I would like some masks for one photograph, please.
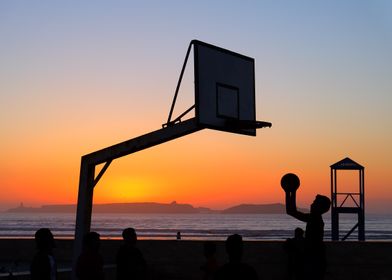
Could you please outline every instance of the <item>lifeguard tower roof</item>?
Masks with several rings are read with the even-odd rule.
[[[343,170],[363,170],[364,168],[364,167],[351,159],[347,157],[343,159],[330,166],[332,169]]]

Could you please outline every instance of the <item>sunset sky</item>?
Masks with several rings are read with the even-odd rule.
[[[255,58],[257,119],[273,122],[273,128],[258,130],[256,137],[204,130],[114,161],[95,189],[94,203],[147,201],[187,203],[219,209],[239,203],[271,203],[284,201],[284,194],[279,184],[281,176],[288,172],[295,172],[302,178],[298,196],[300,206],[308,207],[317,193],[330,195],[330,165],[348,156],[365,167],[366,211],[371,212],[392,212],[392,1],[386,1],[176,1],[0,1],[0,191],[0,211],[22,203],[27,206],[76,203],[81,155],[157,130],[166,121],[176,85],[189,42],[194,38]],[[193,68],[188,66],[175,115],[179,114],[193,104]],[[357,172],[339,172],[338,180],[343,190],[356,191],[358,187]]]

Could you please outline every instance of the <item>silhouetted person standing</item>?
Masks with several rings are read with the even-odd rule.
[[[254,280],[258,279],[256,271],[249,265],[242,262],[243,244],[241,235],[236,234],[230,235],[227,239],[225,244],[227,253],[229,258],[229,262],[227,263],[218,270],[215,277],[215,280]]]
[[[144,258],[140,250],[136,246],[137,236],[135,230],[132,228],[127,228],[123,230],[122,237],[123,235],[124,243],[120,248],[117,254],[116,259],[117,270],[116,279],[119,280],[139,280],[146,279],[146,263]]]
[[[77,261],[76,268],[76,275],[79,280],[103,280],[104,278],[103,265],[103,261],[102,257],[99,252],[100,246],[100,235],[95,232],[90,232],[85,235],[83,239],[83,245],[82,252]]]
[[[288,238],[284,244],[284,248],[288,254],[288,279],[293,280],[304,280],[304,256],[305,246],[304,231],[300,228],[295,228],[295,234],[294,238]]]
[[[51,232],[48,228],[40,228],[35,234],[35,239],[36,245],[38,250],[34,257],[30,267],[31,277],[32,280],[57,280],[57,268],[55,259],[53,255],[52,251],[55,246],[54,240],[53,236]]]
[[[216,245],[213,241],[208,241],[204,243],[203,247],[204,251],[204,255],[206,259],[206,262],[201,266],[201,270],[204,272],[203,279],[204,280],[210,280],[214,279],[215,274],[219,267],[215,256],[216,250]]]
[[[324,279],[326,265],[325,250],[325,246],[323,241],[324,233],[324,223],[321,215],[325,213],[330,209],[330,200],[328,197],[321,195],[317,195],[310,208],[310,213],[303,213],[297,210],[296,201],[296,192],[297,188],[288,189],[290,188],[286,189],[285,188],[286,212],[290,215],[301,221],[306,222],[305,239],[305,279],[317,280]],[[299,179],[298,181],[298,187],[299,185]]]

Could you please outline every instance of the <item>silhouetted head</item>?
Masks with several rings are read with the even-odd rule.
[[[135,244],[137,240],[137,235],[134,228],[127,228],[123,230],[122,235],[123,238],[125,242],[132,244]]]
[[[317,195],[314,201],[311,205],[311,210],[310,208],[311,213],[319,214],[323,214],[327,212],[330,208],[331,201],[330,200],[328,197],[321,195]]]
[[[204,243],[204,256],[207,258],[214,256],[216,252],[216,245],[215,243],[211,241],[208,241]]]
[[[295,230],[295,238],[298,239],[304,238],[304,230],[301,228],[297,227]]]
[[[238,262],[241,260],[242,256],[243,247],[242,236],[237,234],[233,234],[228,237],[226,241],[226,250],[228,254],[230,262]]]
[[[35,232],[35,240],[37,248],[40,250],[50,251],[51,249],[55,247],[54,238],[51,232],[48,228],[41,228]]]
[[[100,243],[100,235],[96,232],[90,232],[86,234],[83,239],[83,246],[84,250],[95,251],[95,252],[99,251]]]

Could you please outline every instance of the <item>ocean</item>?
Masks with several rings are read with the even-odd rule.
[[[235,233],[241,234],[245,240],[283,240],[293,236],[293,232],[296,227],[305,228],[305,224],[287,215],[281,214],[108,214],[98,213],[92,215],[92,231],[96,231],[105,239],[120,239],[123,228],[132,227],[136,229],[139,239],[175,239],[177,231],[181,232],[182,240],[225,240],[228,235]],[[0,213],[0,238],[32,238],[36,230],[42,227],[46,227],[51,229],[56,238],[73,238],[75,222],[75,215],[70,213]],[[366,241],[392,241],[392,215],[367,214],[365,223]],[[342,238],[357,222],[355,215],[341,215],[340,227]],[[330,240],[330,232],[331,224],[329,215],[324,215],[325,227],[325,240]],[[357,240],[357,232],[355,231],[348,240]]]

